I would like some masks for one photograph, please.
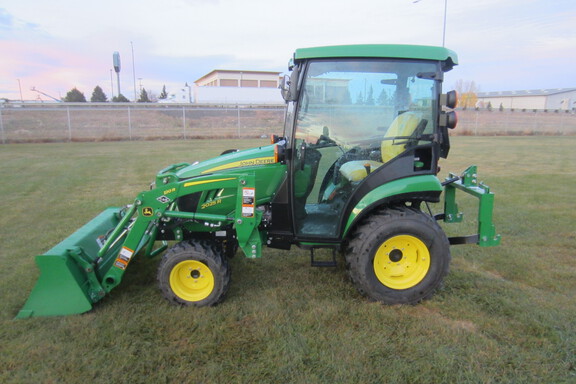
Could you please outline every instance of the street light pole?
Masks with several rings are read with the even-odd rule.
[[[17,79],[19,85],[20,97],[20,101],[23,102],[22,90],[21,85],[20,79]]]
[[[447,1],[449,0],[445,0],[444,5],[444,11],[443,30],[443,34],[442,47],[445,47],[446,26],[447,12]]]
[[[442,46],[443,47],[445,47],[446,27],[447,21],[447,4],[448,0],[444,0],[444,10],[443,27]],[[414,4],[418,3],[423,0],[415,0],[411,2]]]
[[[133,42],[131,40],[130,45],[131,43],[132,58],[133,76],[134,95],[134,100],[136,103],[137,99],[136,82],[135,68],[134,53],[134,51]]]

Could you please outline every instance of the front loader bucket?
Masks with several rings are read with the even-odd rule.
[[[96,265],[102,265],[109,264],[106,259],[113,258],[118,251],[121,244],[112,245],[104,258],[99,258],[98,254],[101,244],[97,240],[118,226],[121,218],[120,208],[108,208],[67,238],[44,254],[36,256],[36,263],[40,270],[40,276],[25,305],[19,312],[16,318],[78,314],[90,310],[93,304],[105,295],[99,281],[101,277]]]

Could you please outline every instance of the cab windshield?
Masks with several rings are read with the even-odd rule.
[[[331,139],[343,146],[354,146],[366,144],[372,140],[397,134],[389,131],[397,117],[406,113],[420,120],[421,124],[417,133],[421,136],[433,132],[436,94],[436,82],[432,79],[439,69],[437,63],[421,61],[414,62],[386,60],[358,60],[340,61],[314,61],[309,64],[302,87],[296,132],[296,139],[302,139],[311,144],[328,131]],[[397,132],[404,135],[409,132]]]

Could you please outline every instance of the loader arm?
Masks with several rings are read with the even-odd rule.
[[[212,174],[178,181],[173,172],[188,164],[182,163],[163,169],[157,178],[168,182],[140,193],[132,205],[125,208],[109,208],[45,254],[36,256],[36,262],[40,270],[40,276],[25,305],[16,317],[21,318],[83,313],[91,309],[93,304],[100,300],[120,283],[131,260],[140,252],[150,258],[164,251],[167,245],[164,240],[159,248],[154,248],[161,222],[168,222],[179,219],[183,222],[199,222],[215,230],[232,223],[236,231],[238,243],[248,257],[261,257],[263,235],[258,230],[262,215],[255,207],[254,193],[255,185],[255,172]],[[212,184],[217,184],[219,188],[237,188],[235,209],[225,215],[178,211],[175,202],[178,197],[202,191]],[[183,240],[182,228],[178,225],[173,228],[175,240]]]

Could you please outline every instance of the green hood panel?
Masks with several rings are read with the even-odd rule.
[[[271,164],[276,163],[274,151],[275,145],[268,145],[226,154],[188,166],[178,171],[175,175],[180,179],[185,179],[217,173],[236,171],[243,168]]]
[[[254,179],[254,183],[257,205],[268,203],[275,195],[280,184],[285,178],[287,173],[286,164],[277,161],[275,153],[275,145],[267,145],[226,154],[204,161],[177,169],[171,176],[180,181],[185,181],[182,185],[183,190],[178,192],[180,197],[197,192],[202,192],[198,207],[198,212],[225,215],[231,214],[236,206],[237,183],[242,178],[250,174]],[[167,193],[176,193],[176,190],[167,189]],[[230,185],[230,181],[234,181],[233,186]]]

